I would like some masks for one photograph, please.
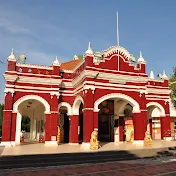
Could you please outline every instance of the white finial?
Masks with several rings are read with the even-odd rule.
[[[162,78],[164,79],[168,79],[168,78],[166,74],[164,69],[163,72]]]
[[[58,60],[58,57],[56,55],[56,59],[53,63],[53,65],[58,66],[60,66],[60,64]]]
[[[150,79],[155,79],[153,71],[151,69],[150,74]]]
[[[11,55],[7,58],[9,59],[17,61],[16,60],[14,53],[14,49],[12,47]]]
[[[92,51],[90,42],[89,42],[88,46],[88,50],[84,53],[87,54],[91,54],[92,56],[93,52],[94,51]]]
[[[142,55],[142,52],[140,50],[140,56],[138,60],[138,62],[145,62],[145,61]]]
[[[74,55],[73,60],[79,60],[78,56],[76,55]]]

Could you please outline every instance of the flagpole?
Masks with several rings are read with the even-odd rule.
[[[117,44],[119,47],[119,34],[118,21],[118,10],[117,12]]]

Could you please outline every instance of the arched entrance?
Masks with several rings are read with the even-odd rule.
[[[69,135],[70,127],[69,118],[67,114],[68,113],[67,108],[68,107],[62,106],[61,106],[59,110],[59,125],[61,136],[61,142],[65,143],[69,143]]]
[[[30,132],[26,133],[24,131],[24,142],[27,141],[34,141],[39,142],[39,139],[41,135],[44,139],[45,137],[45,112],[50,112],[50,107],[48,103],[42,97],[35,95],[28,95],[26,96],[25,96],[16,101],[13,108],[14,112],[17,112],[16,129],[15,142],[16,144],[20,144],[22,133],[21,134],[22,125],[21,127],[22,117],[24,116],[28,116],[26,117],[30,118]]]
[[[133,129],[134,128],[130,129],[132,126],[133,128],[132,112],[139,112],[140,108],[139,109],[139,104],[132,98],[126,95],[122,94],[115,93],[113,94],[109,94],[102,97],[95,102],[94,110],[97,111],[99,110],[98,119],[98,140],[102,142],[109,142],[113,141],[117,142],[121,141],[125,141],[126,139],[123,135],[128,133],[128,140],[130,134],[130,141],[132,142],[134,134]],[[126,124],[129,125],[131,127],[127,129],[127,133],[125,130],[125,118],[131,118],[131,120],[127,119],[128,123]]]
[[[31,124],[31,119],[27,116],[22,116],[21,125],[21,137],[23,137],[26,143],[26,140],[30,139],[30,129],[32,125]]]
[[[83,141],[83,103],[81,102],[79,109],[79,124],[78,122],[79,129],[78,133],[79,139],[78,137],[79,143],[82,143]]]
[[[147,127],[151,134],[152,138],[152,139],[156,140],[161,139],[161,120],[162,116],[165,116],[165,111],[163,107],[158,103],[154,102],[151,102],[147,104],[147,113],[148,121],[148,125]]]
[[[74,101],[72,109],[72,112],[73,116],[78,116],[78,124],[76,123],[78,126],[78,138],[75,140],[78,140],[78,142],[80,145],[83,141],[84,131],[83,133],[84,129],[83,127],[84,125],[84,118],[83,114],[84,104],[83,98],[81,96],[77,96]]]

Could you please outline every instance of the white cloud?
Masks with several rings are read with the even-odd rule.
[[[32,32],[30,30],[19,25],[18,25],[11,21],[7,19],[3,18],[1,18],[0,21],[0,28],[3,28],[9,32],[14,33],[14,34],[17,33],[24,33],[29,34]]]

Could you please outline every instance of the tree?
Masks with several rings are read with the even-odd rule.
[[[0,136],[2,136],[2,127],[3,115],[4,105],[2,104],[0,104]]]
[[[171,88],[171,93],[170,94],[172,102],[175,108],[176,108],[176,67],[174,67],[173,70],[173,74],[170,75],[169,84],[170,90]]]

